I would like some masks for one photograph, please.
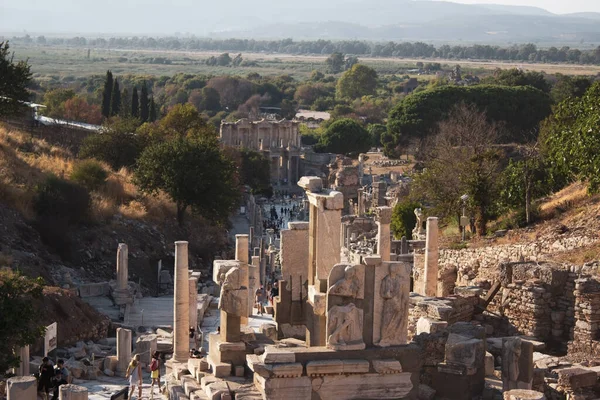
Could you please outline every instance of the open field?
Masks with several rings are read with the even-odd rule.
[[[325,72],[327,55],[298,55],[286,54],[242,53],[243,59],[255,62],[250,67],[231,67],[209,66],[203,62],[209,57],[220,53],[214,52],[170,51],[162,50],[92,49],[88,58],[87,48],[47,47],[15,45],[11,48],[19,59],[28,59],[35,77],[51,76],[62,78],[69,76],[80,77],[103,74],[108,68],[117,74],[173,75],[179,73],[222,75],[246,75],[253,72],[266,76],[273,76],[288,74],[298,79],[306,79],[314,69]],[[572,75],[594,75],[600,73],[600,66],[568,64],[538,64],[503,62],[497,61],[381,58],[360,57],[361,62],[372,67],[381,75],[406,74],[406,69],[414,68],[417,62],[437,62],[449,66],[460,64],[464,71],[481,75],[499,68],[521,68],[534,71],[543,71],[550,74],[557,73]]]

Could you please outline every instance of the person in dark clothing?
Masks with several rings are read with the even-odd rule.
[[[64,367],[64,360],[60,359],[57,361],[57,365],[54,370],[54,391],[52,400],[59,400],[59,388],[60,386],[68,383],[67,379],[69,374],[68,370]]]
[[[54,368],[50,363],[48,357],[44,357],[41,364],[39,368],[39,372],[38,391],[42,393],[42,398],[45,400],[49,400],[49,392],[53,385],[52,381],[54,376]]]

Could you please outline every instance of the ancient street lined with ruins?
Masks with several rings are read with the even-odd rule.
[[[215,260],[209,275],[189,267],[189,242],[176,241],[172,270],[161,260],[157,267],[158,297],[143,296],[138,284],[129,278],[129,245],[121,242],[116,250],[115,281],[78,284],[77,295],[110,318],[114,334],[97,342],[84,342],[52,352],[53,359],[63,357],[72,377],[71,383],[60,387],[60,399],[79,400],[124,399],[129,385],[124,375],[133,356],[139,355],[143,374],[142,399],[198,400],[203,399],[420,399],[594,399],[600,368],[594,360],[600,352],[600,282],[596,279],[597,263],[580,266],[553,263],[552,253],[573,250],[598,240],[584,232],[553,236],[528,244],[504,244],[456,250],[440,248],[438,217],[424,217],[421,209],[414,209],[417,221],[410,238],[392,239],[392,193],[402,185],[402,179],[367,173],[364,153],[357,162],[340,156],[329,161],[329,175],[313,168],[309,157],[302,169],[320,175],[299,177],[297,123],[243,122],[224,124],[222,135],[232,145],[254,146],[271,154],[272,181],[279,193],[271,202],[248,194],[234,221],[235,257]],[[7,386],[8,400],[36,400],[36,379],[28,375],[40,366],[41,356],[30,357],[28,346],[20,350],[23,363]],[[277,285],[279,290],[260,316],[256,307],[256,290]],[[149,367],[155,351],[161,353],[161,391],[150,387]]]

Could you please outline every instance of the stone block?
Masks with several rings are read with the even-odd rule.
[[[312,389],[311,380],[309,377],[305,376],[294,378],[274,378],[266,379],[259,376],[255,376],[255,383],[263,395],[263,398],[271,400],[304,400],[312,398]],[[328,398],[336,398],[335,396]],[[320,397],[324,399],[328,397]]]
[[[303,176],[298,182],[298,186],[302,188],[307,191],[315,193],[322,191],[323,187],[323,183],[321,178],[314,176]]]
[[[306,372],[308,376],[320,376],[330,374],[343,374],[343,364],[341,360],[333,359],[334,360],[314,361],[308,362],[306,365]]]
[[[503,399],[506,400],[544,400],[546,399],[543,393],[531,390],[514,389],[516,390],[511,390],[503,392]]]
[[[447,321],[439,321],[424,317],[421,317],[417,322],[417,335],[424,333],[432,334],[445,329],[448,325]]]
[[[209,400],[221,400],[223,395],[230,395],[229,387],[225,381],[218,381],[206,386],[204,389],[204,391],[207,396]]]
[[[402,372],[402,366],[398,360],[389,359],[389,360],[372,360],[373,368],[377,373],[382,374],[397,374]]]
[[[288,364],[274,364],[270,367],[272,374],[276,377],[286,378],[291,377],[298,377],[302,375],[303,371],[303,365],[300,363],[292,363]]]
[[[261,357],[261,361],[266,364],[281,363],[295,363],[295,354],[289,350],[278,348],[274,346],[266,346],[265,351]]]
[[[154,334],[148,334],[137,337],[136,343],[135,352],[140,355],[140,361],[145,364],[148,365],[152,362],[152,355],[157,349],[157,340],[158,336]]]
[[[343,366],[343,374],[357,374],[368,373],[370,368],[370,364],[368,360],[342,360]]]
[[[579,368],[570,368],[566,369],[558,370],[558,384],[573,391],[575,391],[582,388],[591,387],[595,385],[598,379],[598,375],[593,371],[587,369]]]
[[[382,375],[376,374],[353,375],[349,376],[343,375],[327,375],[322,377],[314,378],[312,382],[312,389],[320,399],[343,399],[347,400],[352,399],[391,399],[410,398],[410,394],[413,388],[413,384],[411,378],[411,373]],[[312,398],[308,395],[305,399]]]
[[[237,377],[244,377],[245,373],[245,369],[243,365],[241,366],[240,367],[239,365],[234,367],[234,375]]]
[[[59,389],[59,400],[88,400],[88,389],[84,387],[70,384],[65,385],[61,385]]]
[[[278,340],[277,326],[274,324],[262,324],[261,326],[261,330],[264,335],[268,338],[274,341]]]
[[[8,400],[37,400],[37,382],[36,377],[24,376],[22,377],[17,377],[9,378],[7,382],[6,391]]]

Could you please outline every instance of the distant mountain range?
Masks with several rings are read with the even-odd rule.
[[[600,42],[600,13],[579,13],[558,15],[537,7],[497,5],[470,5],[441,1],[383,0],[359,0],[348,2],[335,0],[319,3],[309,1],[297,10],[284,10],[275,5],[270,7],[276,16],[270,23],[254,26],[247,17],[242,25],[247,27],[212,32],[210,36],[227,37],[276,38],[289,37],[296,39],[316,39],[320,38],[335,39],[405,40],[463,41],[470,42],[524,42],[533,41],[556,42]]]
[[[600,43],[600,13],[586,12],[558,15],[538,7],[476,4],[471,5],[435,0],[252,0],[226,0],[215,2],[202,2],[191,0],[170,0],[167,5],[160,0],[144,0],[144,6],[135,6],[141,0],[77,0],[55,0],[51,2],[12,0],[1,0],[6,3],[0,8],[0,31],[22,34],[27,33],[76,33],[87,36],[120,32],[141,35],[171,35],[175,32],[200,36],[252,38],[335,39],[386,40],[505,43],[510,42],[569,43]]]

